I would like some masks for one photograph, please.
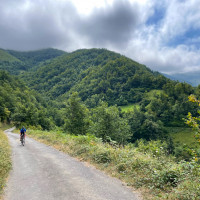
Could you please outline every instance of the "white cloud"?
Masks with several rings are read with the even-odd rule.
[[[198,27],[200,20],[200,5],[197,0],[185,1],[172,0],[167,4],[165,16],[158,25],[148,25],[144,24],[144,26],[137,30],[137,34],[128,45],[127,49],[124,49],[124,53],[130,57],[148,66],[152,69],[167,73],[171,73],[196,71],[200,71],[200,52],[199,48],[195,45],[195,41],[199,43],[199,38],[187,38],[187,43],[185,44],[178,43],[179,37],[183,36],[186,32],[191,30],[191,28],[200,28]],[[143,12],[148,8],[144,8]],[[166,1],[162,3],[164,4],[168,1]]]
[[[128,56],[137,61],[146,65],[152,69],[167,73],[184,72],[195,70],[200,70],[200,49],[199,51],[200,42],[199,35],[197,38],[191,31],[200,31],[200,5],[199,0],[187,0],[183,1],[179,0],[164,0],[160,1],[154,0],[86,0],[33,0],[1,0],[0,15],[0,47],[21,50],[26,50],[53,47],[71,51],[80,48],[88,48],[97,47],[110,49]],[[159,11],[162,15],[155,16]],[[152,23],[147,23],[150,18]],[[181,37],[185,41],[180,41]]]
[[[82,0],[71,0],[71,1],[75,6],[80,14],[89,15],[90,15],[95,8],[103,8],[101,7],[105,8],[107,6],[113,5],[112,4],[114,0],[95,0],[97,1],[91,0],[84,1]]]

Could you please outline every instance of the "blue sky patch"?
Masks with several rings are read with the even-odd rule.
[[[182,44],[187,45],[193,45],[198,49],[200,49],[200,40],[198,41],[194,39],[196,39],[200,38],[200,29],[190,29],[182,35],[179,35],[174,38],[167,43],[167,46],[175,47]]]
[[[154,14],[148,18],[147,23],[146,21],[146,25],[155,25],[157,24],[164,18],[165,14],[165,9],[161,7],[155,7],[154,10]]]

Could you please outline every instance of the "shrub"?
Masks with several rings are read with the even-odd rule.
[[[194,155],[194,150],[190,148],[186,145],[177,144],[175,147],[174,152],[174,154],[178,161],[182,160],[191,161]]]
[[[78,149],[77,147],[75,151],[74,150],[74,155],[80,155],[86,153],[90,151],[90,147],[89,146],[84,144],[85,145],[80,145]]]
[[[150,153],[154,156],[158,157],[164,155],[165,155],[169,152],[167,150],[167,146],[166,142],[161,142],[160,140],[154,141],[145,142],[144,140],[139,140],[137,143],[138,148],[137,146],[138,151],[146,153]]]
[[[93,160],[97,163],[109,163],[111,162],[111,158],[110,151],[107,149],[105,149],[101,148],[103,149],[97,149],[99,150],[95,152],[94,151],[92,156]]]

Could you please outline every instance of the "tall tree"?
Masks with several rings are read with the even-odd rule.
[[[89,123],[87,116],[88,110],[84,104],[82,103],[80,98],[79,97],[77,92],[74,92],[70,97],[67,103],[67,110],[66,115],[65,126],[64,127],[67,132],[77,135],[82,135],[86,134],[86,133]]]
[[[90,133],[94,134],[98,137],[101,137],[105,143],[110,137],[110,139],[118,142],[121,144],[125,144],[130,138],[131,134],[130,133],[130,127],[128,124],[128,120],[124,118],[120,117],[120,114],[118,109],[116,106],[108,107],[108,104],[104,102],[101,102],[99,106],[97,108],[93,109],[93,113],[92,117],[93,123],[91,127],[90,128]]]

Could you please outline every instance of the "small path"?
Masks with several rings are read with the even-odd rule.
[[[19,135],[12,133],[12,129],[5,131],[8,137],[12,148],[12,153],[13,169],[10,174],[9,180],[5,192],[4,200],[139,200],[139,197],[130,190],[132,189],[123,186],[122,182],[115,178],[111,178],[93,167],[89,167],[66,154],[63,153],[53,148],[38,142],[30,138],[26,137],[26,146],[20,146]]]

